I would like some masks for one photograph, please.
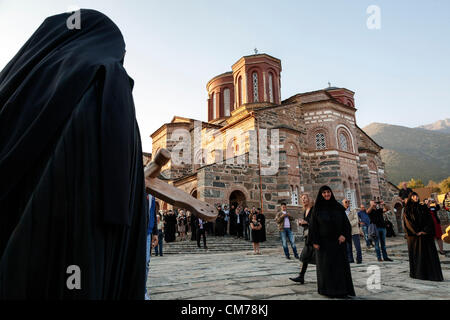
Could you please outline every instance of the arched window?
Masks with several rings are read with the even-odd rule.
[[[213,111],[214,119],[218,117],[216,106],[216,95],[217,94],[213,93]]]
[[[226,116],[230,116],[230,89],[226,88],[223,93],[224,99],[224,115]]]
[[[242,77],[240,76],[238,80],[238,91],[239,105],[240,107],[243,103],[243,90],[242,81]]]
[[[272,73],[269,73],[269,100],[272,104],[274,102],[273,87],[273,77]]]
[[[349,147],[348,138],[346,134],[341,131],[339,134],[339,141],[340,149],[344,151],[349,151]]]
[[[234,157],[236,155],[236,151],[235,138],[229,139],[226,153],[226,159]]]
[[[258,76],[257,72],[255,72],[252,74],[253,84],[253,102],[257,102],[259,101],[258,90]]]
[[[318,132],[320,133],[316,133],[315,138],[316,146],[316,150],[319,150],[326,149],[325,134],[322,132]]]
[[[350,152],[354,152],[354,145],[352,136],[348,128],[343,125],[338,125],[336,128],[336,138],[337,148],[343,151]]]

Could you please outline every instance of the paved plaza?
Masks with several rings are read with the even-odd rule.
[[[317,293],[315,265],[310,265],[305,276],[305,284],[301,285],[293,282],[288,278],[298,276],[300,262],[296,259],[286,260],[280,243],[278,247],[269,244],[267,249],[262,245],[262,255],[253,255],[252,250],[217,252],[206,251],[202,249],[192,250],[188,253],[167,254],[161,257],[151,257],[150,272],[147,284],[152,300],[202,300],[206,299],[219,300],[274,299],[279,300],[306,300],[329,299]],[[414,299],[424,300],[437,299],[450,300],[450,245],[445,244],[446,256],[439,255],[445,281],[439,282],[417,280],[409,278],[409,265],[405,240],[401,235],[387,240],[387,252],[394,262],[378,262],[374,250],[363,250],[363,264],[351,264],[353,282],[357,296],[352,299],[370,299],[391,300]],[[376,286],[377,269],[379,270],[380,288]],[[297,247],[300,253],[302,244],[299,240]],[[211,240],[210,244],[217,244],[220,240]],[[370,290],[367,285],[368,282],[374,286]]]

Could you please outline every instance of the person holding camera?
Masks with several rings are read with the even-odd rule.
[[[290,243],[295,257],[297,259],[299,258],[296,247],[295,242],[294,235],[292,232],[291,224],[294,219],[287,211],[287,207],[286,203],[281,203],[281,211],[276,214],[275,220],[278,225],[283,248],[287,259],[290,259],[289,249],[287,245],[287,239]]]
[[[386,227],[383,215],[384,202],[383,200],[379,201],[374,201],[370,201],[370,206],[367,212],[369,216],[371,223],[375,224],[377,231],[377,236],[374,240],[375,244],[375,249],[378,261],[380,262],[385,261],[393,261],[388,257],[386,249]],[[381,251],[379,250],[381,245]]]
[[[360,210],[358,213],[359,224],[363,232],[365,241],[366,241],[366,249],[370,249],[373,246],[372,241],[369,237],[368,229],[370,224],[370,219],[366,211],[366,209],[364,205],[360,205]]]

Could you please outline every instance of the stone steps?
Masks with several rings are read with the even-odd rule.
[[[163,249],[163,254],[175,254],[198,253],[206,252],[209,253],[215,253],[235,251],[253,251],[252,243],[250,241],[227,236],[224,237],[206,236],[207,244],[207,251],[203,247],[203,240],[200,243],[202,247],[198,249],[196,241],[191,241],[189,237],[187,241],[177,241],[168,243],[164,242]],[[281,248],[281,242],[279,238],[267,236],[267,240],[260,245],[261,249],[274,248]],[[297,244],[301,239],[296,239]]]

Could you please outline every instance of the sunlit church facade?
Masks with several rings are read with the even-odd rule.
[[[266,54],[255,54],[241,58],[231,66],[231,70],[212,78],[207,84],[207,122],[183,117],[174,116],[171,122],[163,125],[151,135],[153,156],[161,148],[166,148],[177,156],[163,168],[161,178],[195,197],[211,204],[238,204],[262,208],[269,220],[275,215],[281,202],[287,202],[289,211],[298,216],[302,210],[299,196],[307,192],[313,199],[322,185],[329,185],[339,201],[345,197],[351,200],[352,207],[357,207],[377,198],[383,199],[392,209],[400,207],[396,187],[387,181],[380,153],[381,147],[358,126],[355,119],[356,107],[353,91],[344,88],[330,87],[310,92],[299,93],[284,100],[281,99],[281,60]],[[277,170],[267,170],[269,158],[273,160],[277,154]],[[172,208],[167,203],[159,202],[160,209]],[[397,226],[400,211],[391,221]],[[268,226],[268,232],[277,230],[273,223]],[[267,152],[262,152],[261,145],[268,145]]]

